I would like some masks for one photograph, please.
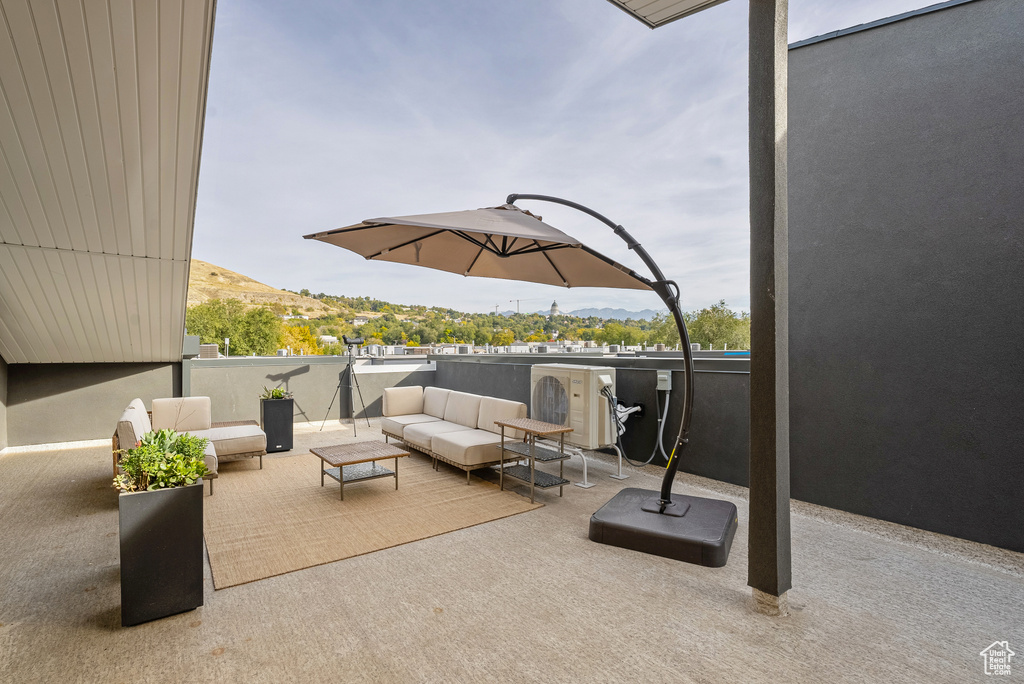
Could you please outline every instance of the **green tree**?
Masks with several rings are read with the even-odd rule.
[[[239,317],[234,326],[235,331],[231,346],[232,351],[237,350],[239,355],[252,355],[265,356],[274,355],[280,346],[282,335],[282,322],[269,308],[260,307],[249,310]]]
[[[729,309],[725,301],[721,301],[710,307],[694,312],[687,316],[687,326],[691,341],[701,344],[704,349],[723,349],[727,346],[731,349],[750,349],[750,316],[746,313],[737,313]]]
[[[497,346],[506,346],[510,345],[515,341],[515,337],[511,330],[506,328],[496,333],[492,336],[491,343]]]

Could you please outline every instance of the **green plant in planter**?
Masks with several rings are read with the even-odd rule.
[[[265,400],[291,398],[292,394],[283,388],[279,387],[268,389],[265,385],[260,398]]]
[[[163,489],[191,485],[208,472],[204,459],[205,450],[208,443],[207,439],[163,429],[158,432],[147,432],[134,447],[119,451],[120,457],[119,463],[123,472],[115,477],[113,483],[114,487],[124,492]]]

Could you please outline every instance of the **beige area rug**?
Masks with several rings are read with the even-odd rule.
[[[307,452],[296,456],[265,457],[262,471],[249,462],[225,463],[214,483],[214,495],[204,497],[204,530],[215,589],[222,589],[431,537],[532,510],[542,506],[473,476],[468,487],[463,472],[441,465],[436,473],[427,458],[416,452],[399,460],[399,490],[391,477],[345,485],[345,500],[341,502],[338,482],[328,477],[320,487],[320,459]],[[380,463],[393,470],[393,459]]]

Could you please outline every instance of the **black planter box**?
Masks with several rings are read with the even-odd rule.
[[[119,494],[119,511],[121,607],[122,626],[130,626],[191,610],[203,605],[203,486],[201,480],[194,485],[167,489]]]
[[[261,428],[266,433],[267,441],[266,451],[269,453],[287,451],[293,449],[293,405],[294,401],[291,397],[281,399],[261,399],[260,420]]]

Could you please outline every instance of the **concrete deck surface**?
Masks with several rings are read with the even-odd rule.
[[[987,682],[980,652],[994,641],[1007,640],[1022,661],[1007,681],[1024,677],[1024,555],[793,502],[793,587],[788,618],[772,618],[753,613],[746,580],[747,514],[744,489],[680,474],[674,491],[731,500],[739,507],[740,527],[726,568],[708,569],[592,543],[587,538],[589,516],[622,487],[659,488],[660,469],[631,469],[625,482],[607,477],[616,470],[610,458],[590,461],[589,479],[599,486],[540,492],[538,510],[391,549],[215,592],[206,569],[205,605],[195,611],[127,629],[120,627],[116,492],[110,486],[110,452],[104,447],[0,454],[0,682],[322,682]],[[351,428],[332,421],[322,434],[318,424],[297,426],[294,454],[316,445],[352,439]],[[361,424],[357,440],[380,438],[379,428]],[[578,461],[565,467],[574,482],[583,476]]]

